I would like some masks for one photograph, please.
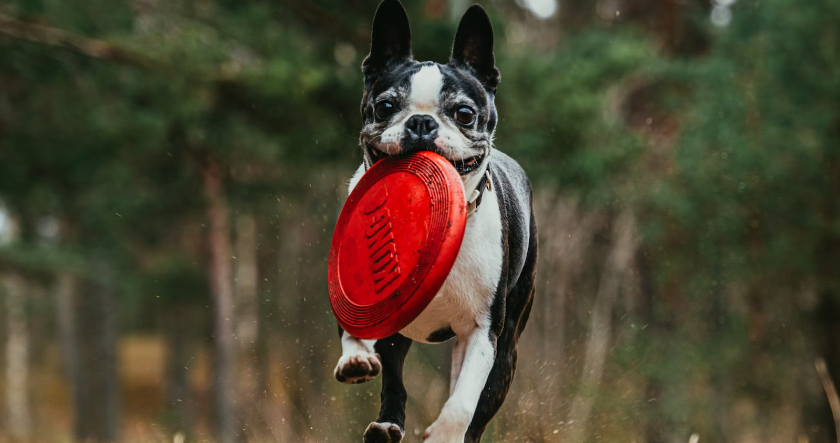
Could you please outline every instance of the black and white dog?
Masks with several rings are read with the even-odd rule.
[[[363,63],[365,84],[361,107],[364,125],[359,138],[365,159],[349,183],[351,191],[368,167],[384,156],[397,156],[420,150],[431,150],[447,158],[461,174],[470,208],[463,242],[454,266],[440,291],[419,317],[397,334],[379,341],[358,339],[340,330],[342,355],[335,369],[335,378],[344,383],[361,383],[383,374],[380,417],[364,433],[364,442],[401,442],[405,433],[405,405],[407,397],[402,378],[403,362],[413,340],[434,344],[458,336],[452,355],[450,394],[437,420],[426,429],[424,438],[427,443],[477,442],[503,402],[512,381],[517,358],[517,342],[529,316],[534,294],[537,252],[536,228],[531,205],[531,189],[525,173],[515,161],[493,147],[493,137],[498,120],[494,99],[500,75],[494,61],[492,25],[485,11],[476,4],[465,13],[458,28],[449,64],[413,61],[408,16],[398,0],[384,0],[377,10],[373,23],[370,53]]]

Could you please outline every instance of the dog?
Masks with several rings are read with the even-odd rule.
[[[372,29],[370,52],[363,62],[364,90],[361,107],[363,123],[360,139],[364,160],[350,181],[350,193],[368,168],[384,156],[398,156],[422,150],[434,151],[449,160],[462,177],[469,211],[463,241],[452,270],[440,290],[421,314],[400,332],[382,340],[361,340],[338,328],[343,352],[333,373],[338,381],[350,384],[366,382],[383,373],[379,418],[368,426],[363,436],[366,443],[398,443],[404,438],[406,393],[402,377],[404,361],[412,341],[436,344],[458,336],[452,354],[449,396],[438,418],[424,431],[425,443],[477,442],[503,402],[511,384],[517,360],[517,342],[528,319],[534,296],[537,253],[536,226],[532,208],[530,184],[522,168],[512,159],[492,146],[498,119],[494,101],[501,74],[495,65],[492,25],[485,10],[477,4],[467,9],[458,27],[449,64],[413,60],[408,16],[398,0],[383,0],[376,12]]]

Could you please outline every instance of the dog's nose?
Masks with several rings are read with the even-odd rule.
[[[411,137],[415,139],[432,139],[436,137],[437,131],[439,125],[431,115],[421,115],[417,114],[410,117],[405,124],[406,130]]]

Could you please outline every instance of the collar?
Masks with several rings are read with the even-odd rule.
[[[469,215],[475,211],[482,202],[483,194],[486,189],[492,191],[492,183],[489,164],[483,176],[476,187],[471,194],[468,203],[467,211]]]

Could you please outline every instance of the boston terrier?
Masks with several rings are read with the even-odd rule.
[[[363,437],[366,443],[397,443],[405,436],[405,407],[407,396],[402,377],[404,361],[412,341],[436,344],[457,336],[452,356],[449,396],[437,420],[424,431],[425,443],[479,442],[489,421],[501,407],[512,381],[517,359],[517,343],[527,321],[534,296],[537,253],[537,238],[529,182],[520,165],[492,145],[498,118],[494,100],[500,77],[493,53],[493,30],[488,16],[481,6],[475,5],[467,10],[458,27],[450,60],[447,65],[413,60],[408,16],[398,0],[384,0],[379,6],[373,22],[370,52],[363,62],[364,90],[361,105],[363,125],[359,141],[365,158],[348,185],[351,192],[367,169],[384,156],[398,156],[421,150],[434,151],[447,159],[461,175],[469,210],[463,242],[451,272],[439,292],[421,314],[400,332],[382,340],[361,340],[338,328],[343,351],[333,374],[338,381],[350,384],[366,382],[382,372],[381,408],[378,419],[367,427]]]

